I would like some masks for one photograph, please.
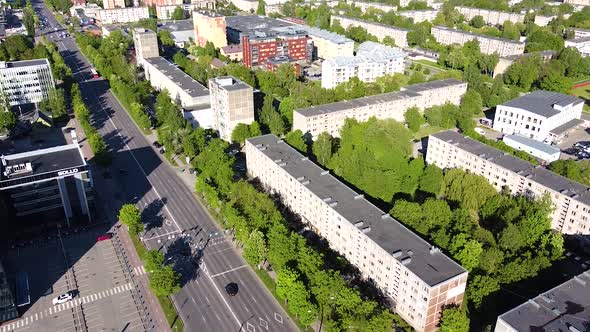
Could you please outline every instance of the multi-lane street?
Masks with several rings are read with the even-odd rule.
[[[182,275],[183,289],[173,297],[187,331],[297,331],[294,324],[200,204],[191,190],[172,168],[159,156],[110,91],[106,80],[91,80],[90,66],[77,47],[73,39],[63,38],[55,40],[67,63],[71,68],[92,114],[92,120],[112,151],[115,157],[108,176],[104,174],[94,174],[96,187],[102,209],[115,221],[117,209],[124,203],[133,202],[140,208],[147,223],[144,241],[150,249],[162,249],[168,259]],[[37,11],[48,18],[49,25],[64,31],[43,3],[37,0],[34,4]],[[236,296],[228,296],[224,287],[231,282],[238,283],[239,291]],[[198,262],[194,261],[195,247],[200,244],[205,247]],[[187,248],[193,249],[187,254]]]

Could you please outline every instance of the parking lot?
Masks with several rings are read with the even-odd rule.
[[[29,277],[31,304],[20,309],[21,319],[3,323],[0,327],[0,332],[15,331],[144,331],[145,312],[140,309],[140,297],[131,278],[131,274],[124,262],[123,252],[120,248],[116,232],[113,238],[97,242],[98,235],[104,234],[104,230],[95,228],[37,241],[27,247],[18,247],[6,252],[2,258],[9,279],[18,272],[26,272]],[[52,299],[71,290],[74,296],[72,300],[54,306]]]
[[[568,133],[566,137],[557,145],[562,150],[561,159],[590,159],[590,131],[585,126],[581,126]],[[587,152],[583,151],[587,149]]]

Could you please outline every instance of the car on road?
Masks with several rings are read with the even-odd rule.
[[[111,233],[106,233],[101,235],[97,238],[97,242],[104,241],[111,239],[113,236],[113,234]]]
[[[154,141],[153,144],[154,147],[158,149],[162,147],[162,146],[158,141]]]
[[[59,304],[64,303],[73,299],[74,295],[73,292],[69,291],[65,293],[60,295],[53,299],[52,303],[55,305]]]
[[[225,287],[225,289],[228,295],[233,296],[234,296],[237,294],[239,289],[237,283],[235,283],[231,282],[233,283],[228,283]]]

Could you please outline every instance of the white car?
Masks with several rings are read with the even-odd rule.
[[[59,304],[64,303],[73,299],[73,297],[74,297],[72,292],[67,292],[53,299],[52,303],[55,305]]]

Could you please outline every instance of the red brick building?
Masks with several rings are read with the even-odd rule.
[[[291,32],[287,33],[250,35],[242,35],[241,41],[243,56],[243,64],[248,68],[265,65],[267,59],[276,56],[287,56],[293,61],[307,61],[311,60],[313,45],[310,38],[303,32]]]
[[[264,66],[265,70],[273,72],[276,72],[281,65],[287,64],[293,67],[294,68],[296,77],[302,76],[301,75],[301,66],[297,63],[293,62],[288,56],[277,56],[269,58],[265,61]]]

